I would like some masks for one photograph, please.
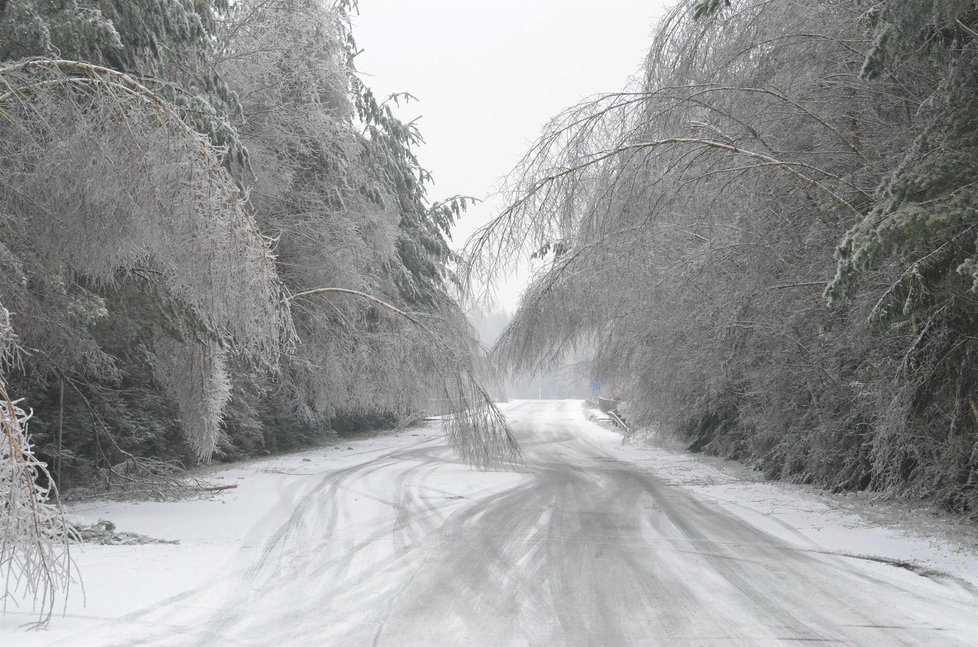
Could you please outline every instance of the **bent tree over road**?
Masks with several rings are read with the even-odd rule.
[[[247,522],[243,543],[224,566],[165,600],[149,603],[142,609],[116,609],[118,617],[87,620],[82,626],[63,619],[43,635],[17,634],[12,645],[42,637],[43,644],[162,645],[264,645],[271,644],[420,646],[613,645],[769,645],[807,643],[850,645],[975,645],[978,598],[968,584],[937,575],[925,576],[889,564],[831,553],[801,536],[790,541],[771,535],[720,507],[694,487],[679,487],[661,476],[669,466],[635,458],[644,452],[620,446],[620,436],[586,419],[580,401],[522,401],[504,407],[525,452],[525,465],[516,472],[478,472],[461,465],[439,435],[400,436],[383,449],[355,453],[338,469],[334,460],[308,456],[278,482],[278,504]],[[63,641],[51,640],[71,626]]]

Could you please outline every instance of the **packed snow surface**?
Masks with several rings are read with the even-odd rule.
[[[504,406],[525,451],[526,465],[518,471],[481,472],[459,463],[436,429],[416,430],[240,465],[215,473],[219,483],[239,485],[209,499],[159,503],[103,503],[74,506],[70,514],[86,523],[108,518],[120,529],[180,543],[76,547],[73,552],[84,581],[46,630],[28,631],[19,626],[36,618],[29,607],[11,608],[0,620],[0,646],[229,645],[443,646],[658,645],[978,645],[978,557],[923,535],[877,526],[802,489],[741,479],[698,458],[663,448],[623,446],[619,434],[588,420],[580,401],[522,401]]]

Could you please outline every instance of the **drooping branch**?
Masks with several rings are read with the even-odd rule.
[[[211,144],[185,121],[175,107],[137,78],[99,65],[60,59],[35,59],[0,66],[0,125],[10,126],[10,135],[0,159],[8,158],[7,173],[0,171],[0,201],[12,213],[25,208],[69,221],[67,226],[50,223],[52,234],[39,239],[39,251],[96,282],[111,283],[122,268],[152,264],[152,270],[197,309],[204,320],[231,331],[238,342],[265,352],[275,352],[281,340],[290,340],[291,321],[274,268],[271,244],[260,232],[254,219],[245,209],[241,193]],[[70,142],[87,151],[87,163],[64,168],[57,165],[70,163],[63,148]],[[41,192],[30,180],[42,181],[42,173],[65,175],[65,180],[46,183],[61,190]],[[12,164],[30,156],[37,158],[31,175],[14,174]],[[70,137],[57,129],[70,120],[75,128]],[[54,155],[53,143],[61,139],[62,150]],[[113,137],[121,126],[129,137]],[[129,183],[119,191],[110,182]],[[98,209],[86,210],[89,202],[100,204]],[[92,157],[90,148],[102,153]]]
[[[428,342],[426,352],[430,360],[442,374],[438,380],[440,390],[450,404],[451,412],[443,421],[449,442],[465,461],[482,469],[521,462],[521,450],[504,416],[473,372],[470,354],[449,342],[450,330],[438,332],[418,316],[377,297],[358,290],[334,287],[321,287],[301,291],[288,296],[289,302],[329,294],[340,294],[356,297],[385,310],[410,323]]]
[[[654,150],[661,147],[678,146],[718,150],[738,156],[743,156],[761,161],[766,166],[774,167],[783,171],[803,185],[819,190],[853,215],[859,216],[858,209],[820,180],[801,171],[807,171],[842,184],[849,184],[846,180],[831,172],[800,161],[779,160],[765,154],[745,149],[734,145],[702,138],[674,137],[623,144],[611,149],[585,155],[583,160],[549,171],[522,190],[520,196],[498,216],[475,232],[466,244],[464,274],[466,279],[465,284],[471,288],[478,268],[487,262],[487,257],[505,256],[518,253],[520,249],[505,249],[500,241],[512,237],[514,230],[525,231],[536,224],[537,214],[526,211],[537,197],[562,181],[575,182],[574,178],[586,170],[597,166],[609,160],[624,157],[631,153]],[[525,234],[514,236],[521,246],[525,243]]]
[[[21,409],[8,395],[4,385],[0,383],[0,489],[0,577],[3,581],[0,610],[5,610],[10,602],[16,603],[15,596],[22,594],[34,603],[38,616],[38,624],[44,624],[50,619],[58,596],[65,595],[72,580],[72,563],[69,551],[69,527],[59,506],[50,502],[55,486],[45,464],[35,456],[25,428],[32,414]]]
[[[288,297],[289,302],[298,299],[307,299],[313,296],[332,293],[349,295],[366,300],[375,305],[378,305],[406,319],[416,326],[426,330],[423,324],[413,315],[387,302],[372,295],[359,291],[350,289],[334,287],[325,287],[306,290],[295,293]]]

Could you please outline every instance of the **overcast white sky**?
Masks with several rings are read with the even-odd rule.
[[[654,22],[674,0],[360,0],[360,14],[356,21],[356,38],[362,51],[356,65],[378,97],[401,91],[409,92],[419,100],[398,112],[405,121],[421,116],[418,125],[427,143],[420,153],[422,164],[432,172],[435,183],[428,197],[434,200],[460,193],[486,199],[496,190],[500,179],[515,165],[552,115],[592,94],[619,90],[638,73],[648,47]],[[495,215],[503,205],[491,198],[468,212],[454,232],[454,246],[459,248],[474,229]],[[522,288],[515,279],[499,288],[499,303],[511,311]]]

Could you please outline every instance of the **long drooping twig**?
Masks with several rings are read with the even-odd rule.
[[[297,292],[288,297],[289,301],[329,294],[341,294],[356,297],[386,310],[409,323],[431,343],[431,356],[445,373],[442,389],[445,397],[451,404],[451,414],[443,419],[449,441],[464,460],[480,468],[487,469],[501,465],[518,463],[522,461],[520,448],[504,416],[474,373],[468,358],[416,315],[377,297],[361,291],[336,287],[322,287]]]
[[[72,578],[72,564],[69,551],[69,528],[59,504],[49,502],[55,487],[45,464],[34,455],[26,431],[30,414],[19,408],[0,383],[0,500],[0,574],[5,582],[1,598],[3,610],[18,592],[26,594],[37,606],[39,626],[50,619],[59,594],[66,593]]]

